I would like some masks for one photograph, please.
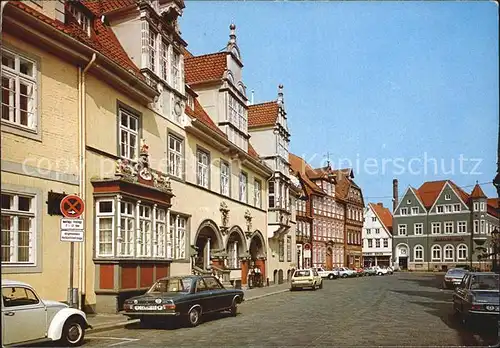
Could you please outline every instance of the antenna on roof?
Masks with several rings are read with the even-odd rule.
[[[254,92],[255,92],[252,88],[251,93],[251,105],[255,104],[254,103]]]
[[[327,166],[330,167],[330,156],[331,154],[332,153],[328,152],[327,153],[325,156],[327,160]]]

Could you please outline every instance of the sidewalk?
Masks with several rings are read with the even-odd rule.
[[[118,313],[119,314],[91,314],[87,315],[87,319],[92,328],[86,332],[90,334],[114,329],[122,327],[126,325],[139,322],[139,319],[130,320],[122,314]],[[252,301],[261,298],[289,291],[289,284],[285,282],[284,284],[274,285],[267,287],[244,290],[244,296],[245,302]]]

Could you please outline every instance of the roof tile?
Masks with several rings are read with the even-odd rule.
[[[185,82],[188,84],[192,84],[217,80],[221,80],[227,67],[227,52],[219,52],[221,53],[216,53],[199,56],[192,56],[190,57],[186,55],[184,63],[185,67]]]
[[[485,198],[487,197],[484,193],[480,186],[476,182],[476,184],[473,189],[471,193],[470,199],[471,198]]]
[[[445,184],[448,183],[464,202],[467,203],[469,195],[454,183],[450,180],[442,180],[440,181],[432,181],[423,183],[417,190],[419,196],[422,202],[426,208],[430,208],[434,203],[438,197]]]
[[[227,135],[217,126],[206,112],[196,98],[194,101],[194,110],[193,110],[188,106],[186,105],[185,111],[187,115],[197,119],[202,123],[216,132],[220,135],[226,138],[227,138]]]
[[[258,104],[250,105],[248,109],[248,127],[250,128],[254,127],[269,126],[274,126],[277,120],[279,107],[277,101],[267,102]]]

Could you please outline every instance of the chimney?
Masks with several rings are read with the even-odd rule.
[[[398,204],[398,181],[397,179],[393,179],[393,214]]]

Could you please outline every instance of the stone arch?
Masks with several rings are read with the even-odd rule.
[[[257,230],[256,229],[250,238],[249,249],[248,249],[251,256],[252,260],[254,260],[258,258],[266,258],[267,256],[266,245],[265,240],[261,232]]]
[[[226,242],[226,249],[230,242],[231,241],[238,241],[239,246],[238,247],[238,253],[243,253],[248,251],[247,241],[242,229],[238,226],[236,225],[230,228],[228,235],[228,238]]]
[[[394,259],[399,268],[404,269],[408,269],[409,257],[410,248],[409,248],[408,244],[404,243],[399,243],[394,248],[395,252]]]
[[[284,282],[284,273],[282,269],[279,269],[278,274],[278,283],[281,284]]]
[[[223,238],[216,223],[212,220],[206,218],[199,226],[195,235],[194,244],[197,249],[197,255],[195,261],[196,266],[204,269],[208,268],[211,262],[207,257],[211,258],[214,251],[224,249]]]
[[[273,282],[274,284],[278,284],[278,271],[276,268],[273,272]]]

